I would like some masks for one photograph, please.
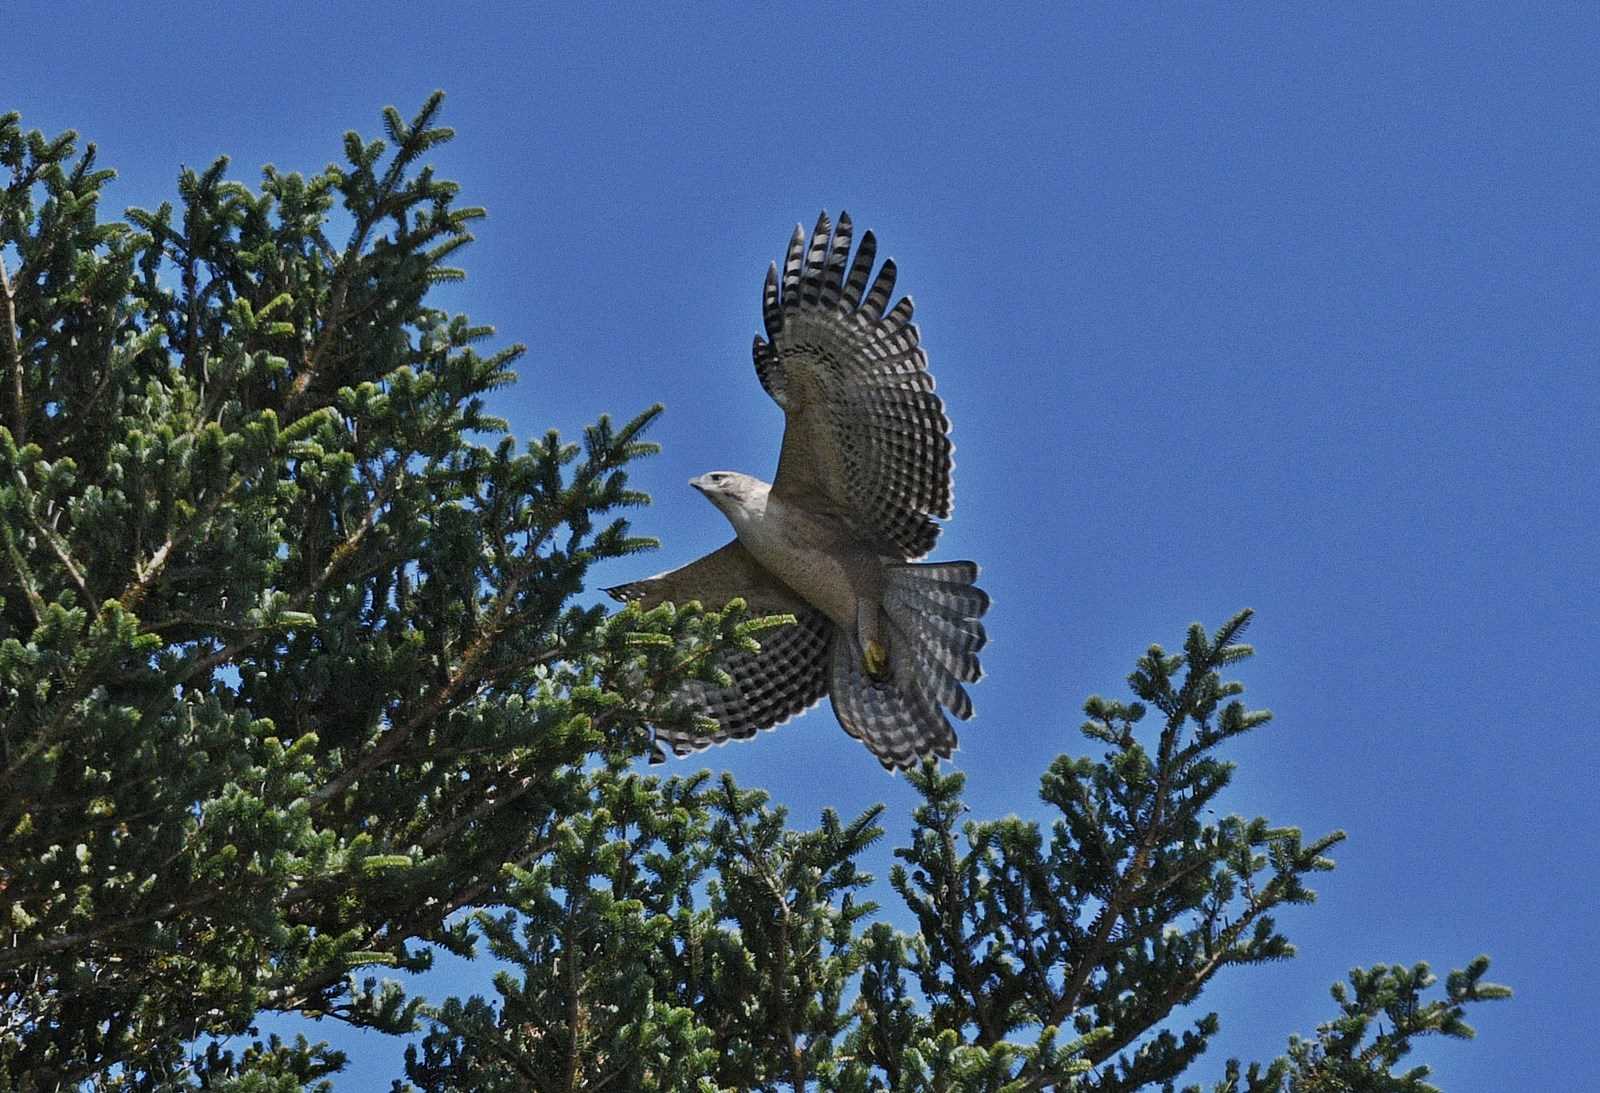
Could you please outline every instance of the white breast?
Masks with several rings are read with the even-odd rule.
[[[733,522],[740,541],[761,564],[785,582],[794,591],[841,626],[854,627],[856,597],[850,570],[851,553],[840,540],[836,529],[814,515],[769,497],[761,509],[745,511]]]

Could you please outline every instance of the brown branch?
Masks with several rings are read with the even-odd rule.
[[[263,997],[262,1009],[282,1011],[310,1010],[312,1001],[326,988],[346,979],[347,968],[337,967],[324,969],[297,982],[270,990]]]
[[[120,602],[125,610],[136,611],[177,548],[237,490],[245,478],[237,475],[227,489],[216,494],[203,511],[186,525],[172,534],[144,568],[144,572],[122,595]],[[58,712],[13,762],[0,773],[0,788],[8,787],[25,764],[40,754],[61,729],[75,704],[87,693],[90,676],[87,665],[79,664],[57,691]],[[303,596],[307,598],[332,576],[339,566],[353,555],[374,521],[364,521],[352,536],[333,551],[328,563]],[[268,631],[261,631],[240,639],[197,661],[179,682],[186,683],[196,675],[231,660]],[[42,612],[42,600],[36,604],[31,597],[29,605]],[[374,510],[385,502],[377,501]]]
[[[320,808],[346,791],[357,781],[395,756],[417,729],[433,720],[446,710],[467,684],[478,679],[478,667],[493,647],[496,640],[516,614],[510,610],[527,570],[506,580],[489,612],[490,622],[463,652],[458,667],[411,718],[402,725],[392,728],[381,742],[354,763],[340,776],[311,794],[310,799],[314,809]],[[554,531],[553,526],[541,534],[540,541]]]
[[[0,532],[4,537],[8,556],[22,588],[36,626],[42,625],[46,606],[27,564],[8,529],[0,528]]]
[[[76,703],[89,691],[92,678],[90,671],[91,662],[78,662],[57,694],[58,712],[25,749],[20,757],[0,774],[0,788],[8,787],[22,766],[40,753],[62,728]],[[125,590],[119,601],[124,610],[135,613],[161,573],[175,548],[185,541],[199,525],[212,516],[220,506],[243,482],[243,476],[237,476],[227,489],[216,494],[203,511],[184,527],[173,533],[151,559],[141,576]],[[87,605],[88,593],[80,574],[78,578]]]
[[[129,917],[120,917],[99,926],[67,934],[59,934],[25,947],[0,950],[0,970],[24,966],[47,954],[64,950],[122,932],[141,925],[186,914],[224,898],[231,898],[231,892],[205,892],[188,900],[171,902],[146,913]]]
[[[105,353],[102,360],[100,381],[88,397],[73,413],[74,422],[68,424],[60,436],[59,442],[62,448],[68,448],[81,434],[82,427],[93,419],[91,413],[110,388],[114,374],[114,361],[117,345],[117,333],[124,321],[124,313],[119,305],[110,324]]]
[[[781,915],[779,920],[778,951],[774,971],[775,1001],[780,1008],[781,1015],[781,1032],[788,1051],[792,1085],[796,1093],[805,1093],[805,1058],[804,1049],[797,1039],[793,1025],[793,1001],[785,995],[785,986],[790,958],[790,935],[793,913],[788,901],[780,896]]]
[[[577,1090],[581,1059],[580,1050],[581,1039],[584,1032],[584,1017],[580,989],[580,978],[574,933],[574,895],[569,887],[566,900],[566,920],[563,925],[562,949],[567,981],[567,1030],[569,1039],[563,1088],[569,1092]]]
[[[990,1048],[1002,1038],[1004,1032],[996,1027],[991,1005],[992,999],[985,994],[959,936],[951,948],[952,972],[972,999],[979,1031],[978,1044]],[[954,832],[945,831],[941,841],[941,848],[946,874],[950,879],[943,894],[945,923],[960,933],[962,918],[961,894],[956,887],[957,870]]]
[[[1194,687],[1200,677],[1192,668],[1189,676],[1174,700],[1160,738],[1157,761],[1158,777],[1150,821],[1130,864],[1095,921],[1089,949],[1046,1023],[1058,1025],[1076,1010],[1088,979],[1104,957],[1109,936],[1124,913],[1211,862],[1207,859],[1194,863],[1158,884],[1139,887],[1162,825],[1173,771],[1192,758],[1193,749],[1176,750],[1179,735],[1192,707]],[[1221,932],[1222,946],[1191,974],[1177,976],[1159,1003],[1158,1021],[1164,1019],[1185,995],[1199,988],[1227,962],[1233,947],[1247,926],[1280,901],[1281,877],[1275,877],[1237,920]],[[1102,1043],[1084,1057],[1096,1066],[1135,1041],[1153,1022],[1144,1022],[1120,1036]],[[1052,1081],[1040,1074],[1032,1079],[1029,1088],[1043,1089]],[[1129,729],[1120,741],[1125,751],[1134,741]]]
[[[34,736],[16,759],[0,773],[0,789],[8,790],[23,767],[41,754],[64,727],[74,707],[91,689],[92,676],[91,668],[96,666],[93,659],[87,661],[76,661],[54,695],[56,713]],[[0,800],[5,800],[4,813],[7,817],[18,815],[26,806],[26,800],[8,792],[0,795]]]
[[[1097,1066],[1129,1045],[1151,1027],[1166,1017],[1184,996],[1202,986],[1224,966],[1234,944],[1249,925],[1265,911],[1275,904],[1275,900],[1271,902],[1259,902],[1251,906],[1233,923],[1223,931],[1224,944],[1207,960],[1190,974],[1176,977],[1158,1004],[1159,1011],[1152,1020],[1140,1023],[1123,1034],[1103,1042],[1085,1056]]]
[[[289,610],[300,610],[313,595],[322,588],[338,569],[354,555],[371,527],[375,525],[377,513],[392,497],[394,490],[389,490],[386,494],[381,493],[355,531],[335,547],[322,571],[314,578],[311,584],[291,597]],[[267,629],[254,629],[212,653],[194,662],[185,672],[179,682],[184,685],[197,676],[231,661],[271,631]],[[176,619],[148,628],[151,633],[164,628]]]
[[[173,552],[187,542],[198,527],[213,516],[220,508],[244,483],[246,475],[236,474],[226,489],[217,492],[203,509],[199,510],[189,522],[172,533],[144,566],[140,567],[136,564],[136,572],[142,569],[133,584],[129,585],[119,599],[121,606],[131,613],[136,612],[170,559]]]
[[[451,1023],[443,1013],[432,1012],[429,1019],[453,1033],[471,1039],[476,1046],[488,1048],[509,1065],[513,1067],[526,1082],[526,1088],[540,1090],[549,1088],[546,1082],[547,1075],[534,1071],[521,1051],[506,1043],[500,1030],[493,1027],[474,1029],[469,1026],[458,1026]]]
[[[343,313],[351,281],[355,270],[360,263],[369,233],[386,215],[385,204],[393,188],[392,180],[374,204],[373,216],[359,223],[339,263],[330,295],[328,318],[309,354],[305,353],[302,345],[302,365],[300,373],[291,386],[286,408],[292,412],[307,393],[320,365],[322,356],[337,335],[345,317]]]
[[[498,627],[484,631],[467,649],[457,670],[450,673],[444,684],[436,689],[416,712],[402,724],[391,728],[380,742],[356,761],[341,775],[312,793],[309,798],[314,808],[320,808],[341,795],[361,778],[374,771],[396,755],[417,729],[444,713],[460,693],[479,662],[489,651],[498,632]]]
[[[478,805],[445,824],[433,828],[423,833],[416,841],[419,848],[426,851],[453,837],[472,823],[484,819],[523,796],[535,783],[535,776],[530,774],[521,778],[510,788],[500,795],[485,795]],[[475,794],[482,791],[468,783],[468,788]]]
[[[20,499],[34,529],[47,544],[78,590],[86,608],[93,605],[85,578],[59,535],[42,520],[34,509],[33,501],[35,496],[20,468],[14,468],[14,477],[21,494]]]
[[[1187,704],[1180,697],[1178,709],[1170,715],[1161,735],[1157,763],[1159,772],[1151,817],[1128,869],[1120,879],[1096,919],[1092,929],[1089,948],[1077,965],[1058,1002],[1052,1009],[1048,1023],[1058,1025],[1077,1009],[1089,979],[1104,957],[1111,934],[1124,912],[1133,907],[1148,862],[1163,824],[1166,799],[1170,786],[1172,752],[1187,714]]]
[[[462,889],[447,902],[441,919],[477,902],[479,898],[500,880],[498,871]],[[552,837],[536,844],[517,858],[503,864],[519,868],[523,868],[536,859],[553,851],[558,842]]]
[[[27,416],[24,366],[18,332],[13,285],[5,268],[5,262],[0,258],[0,294],[3,298],[3,324],[9,357],[12,385],[11,419],[13,438],[19,447],[27,443]]]

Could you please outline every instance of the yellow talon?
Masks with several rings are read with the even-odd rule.
[[[875,640],[868,640],[864,652],[864,666],[868,675],[877,680],[883,680],[888,674],[888,652],[886,647],[881,643]]]

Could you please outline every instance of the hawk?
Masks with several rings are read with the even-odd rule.
[[[931,550],[952,507],[950,426],[929,371],[908,296],[888,308],[897,273],[892,258],[873,273],[877,243],[866,231],[851,260],[852,224],[843,212],[835,228],[824,211],[808,239],[797,224],[781,272],[775,263],[768,269],[763,294],[765,339],[757,335],[753,348],[756,376],[785,413],[784,437],[773,483],[732,471],[712,471],[689,481],[725,515],[735,530],[733,542],[681,568],[605,590],[616,599],[645,605],[695,600],[718,605],[741,596],[756,614],[794,614],[796,622],[761,634],[759,652],[724,654],[730,687],[691,681],[682,697],[717,722],[716,732],[702,735],[657,727],[655,740],[680,756],[782,724],[828,695],[839,723],[891,770],[909,768],[928,755],[948,758],[958,741],[944,711],[964,721],[974,712],[963,684],[978,680],[988,596],[975,585],[979,569],[972,561],[915,562]]]

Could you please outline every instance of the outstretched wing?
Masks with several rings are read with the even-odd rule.
[[[656,740],[680,756],[714,745],[752,737],[758,731],[777,727],[816,704],[827,693],[829,656],[836,626],[821,613],[809,607],[796,612],[798,622],[762,632],[757,639],[761,649],[755,653],[736,652],[725,654],[720,665],[732,678],[732,686],[719,688],[699,680],[688,682],[681,696],[692,708],[713,718],[719,727],[711,734],[701,734],[659,725],[655,731]]]
[[[932,549],[940,530],[933,518],[951,514],[951,448],[949,424],[919,343],[910,297],[903,298],[885,313],[896,280],[893,260],[886,260],[868,288],[877,248],[872,233],[866,232],[847,271],[852,229],[848,215],[842,213],[836,231],[824,212],[808,241],[797,225],[780,278],[776,264],[769,269],[764,292],[766,339],[756,338],[753,351],[758,378],[785,412],[786,429],[773,493],[811,511],[838,514],[883,555],[918,558]]]
[[[713,718],[719,727],[712,734],[698,734],[664,726],[656,727],[656,741],[681,756],[729,740],[750,738],[759,730],[776,727],[818,702],[827,693],[833,624],[759,565],[737,540],[679,569],[605,590],[616,599],[651,606],[669,600],[679,604],[697,599],[709,607],[719,607],[736,597],[744,598],[753,612],[760,614],[794,614],[797,622],[760,633],[760,651],[724,653],[720,665],[732,679],[731,687],[718,687],[702,681],[690,681],[678,696],[690,707]]]
[[[636,581],[603,589],[612,598],[624,602],[638,602],[647,609],[667,601],[682,604],[696,599],[709,608],[719,609],[735,597],[743,598],[755,614],[797,613],[808,605],[766,569],[735,539],[717,550],[679,568]]]

